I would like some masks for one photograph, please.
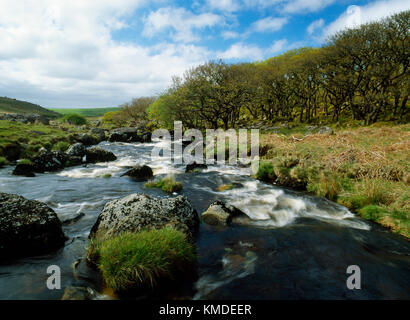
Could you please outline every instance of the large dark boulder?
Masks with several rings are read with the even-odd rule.
[[[207,165],[205,164],[200,164],[194,161],[194,162],[189,163],[186,167],[185,173],[189,173],[197,169],[199,170],[200,169],[207,169]]]
[[[246,214],[237,208],[231,205],[225,203],[221,201],[214,201],[209,207],[206,211],[202,213],[201,218],[205,223],[216,226],[218,225],[223,226],[227,226],[231,222],[234,217],[246,217]]]
[[[86,152],[86,161],[87,163],[108,162],[117,160],[117,158],[112,152],[96,147],[95,147],[88,149]]]
[[[137,165],[122,175],[123,176],[128,176],[138,181],[144,181],[149,179],[153,177],[153,172],[151,168],[149,166],[145,165]]]
[[[20,163],[21,164],[17,164],[17,165],[13,171],[12,174],[17,176],[34,177],[35,177],[35,173],[34,175],[35,170],[34,166],[32,164]]]
[[[72,145],[71,145],[66,152],[66,154],[70,157],[83,157],[86,153],[86,149],[83,143],[76,143]]]
[[[152,133],[143,131],[137,128],[130,128],[126,127],[128,128],[119,128],[112,130],[109,136],[109,141],[112,142],[150,142],[151,140],[151,134]]]
[[[105,141],[106,139],[105,130],[100,128],[92,128],[89,132],[89,134],[98,137],[101,143],[101,141]]]
[[[133,232],[137,232],[148,229],[160,229],[166,226],[170,226],[185,233],[190,236],[196,233],[199,223],[199,219],[197,214],[188,200],[185,196],[178,196],[174,198],[157,198],[142,194],[132,194],[126,197],[108,202],[104,207],[90,233],[90,238],[95,238],[99,240],[105,240],[122,233],[126,231]]]
[[[23,148],[19,143],[13,142],[5,145],[1,148],[1,152],[4,157],[9,161],[15,161],[19,159],[22,153]]]
[[[99,143],[100,141],[94,136],[86,133],[82,133],[78,138],[78,141],[87,146],[95,145]]]
[[[0,261],[10,257],[19,257],[30,256],[49,252],[59,248],[63,245],[66,239],[62,230],[62,225],[55,212],[45,204],[38,201],[29,200],[21,196],[4,193],[0,193]]]
[[[51,172],[63,169],[68,158],[67,154],[63,152],[59,151],[50,151],[42,149],[39,154],[31,159],[35,170],[35,172],[42,173],[47,172]]]

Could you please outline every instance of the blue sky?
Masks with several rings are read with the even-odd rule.
[[[204,0],[188,1],[140,0],[18,0],[0,0],[0,74],[0,96],[7,96],[30,101],[48,107],[101,107],[116,106],[134,97],[160,94],[168,86],[173,75],[182,75],[185,70],[209,60],[222,59],[229,62],[262,60],[297,47],[322,45],[327,37],[342,29],[382,18],[390,14],[410,9],[410,1],[406,0],[338,0]]]

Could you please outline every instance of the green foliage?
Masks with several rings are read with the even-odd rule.
[[[337,199],[339,194],[342,189],[340,182],[340,177],[337,176],[330,172],[322,172],[319,177],[319,181],[315,182],[310,182],[307,186],[307,191],[314,192],[317,196],[321,196],[333,201]]]
[[[87,121],[85,117],[79,114],[70,113],[70,114],[63,115],[65,116],[61,119],[62,122],[66,122],[70,124],[77,125],[86,125],[87,123]]]
[[[8,164],[9,163],[7,159],[4,157],[0,157],[0,168]]]
[[[65,152],[70,146],[71,145],[67,142],[65,141],[61,141],[59,142],[53,146],[53,150]]]
[[[155,286],[160,278],[165,278],[172,279],[176,272],[181,272],[189,269],[196,258],[194,246],[187,240],[185,235],[181,232],[171,228],[164,228],[160,230],[143,231],[138,233],[125,233],[106,241],[99,245],[93,245],[87,257],[94,259],[99,256],[98,265],[102,273],[104,279],[108,286],[119,292],[128,290],[140,287]]]
[[[387,214],[387,211],[383,208],[379,206],[375,205],[368,205],[358,210],[358,212],[362,218],[374,221],[376,221],[383,216]]]
[[[173,176],[167,176],[167,177],[153,181],[148,181],[150,182],[145,183],[145,187],[152,188],[159,188],[165,192],[170,193],[182,191],[183,187],[181,183],[176,181],[175,180]]]
[[[18,162],[19,164],[32,165],[32,163],[30,159],[20,159]]]
[[[369,125],[379,121],[408,121],[410,116],[408,94],[409,73],[408,69],[410,17],[410,11],[405,11],[382,20],[362,25],[355,29],[347,29],[335,35],[322,48],[303,48],[295,49],[265,61],[252,63],[227,64],[221,61],[211,61],[186,71],[183,77],[175,77],[171,86],[148,110],[148,117],[159,126],[167,128],[176,120],[181,120],[186,128],[232,128],[239,124],[249,125],[250,121],[302,123],[320,124],[325,123],[337,123],[337,126],[364,124]],[[278,132],[283,133],[288,129],[279,128]]]
[[[268,162],[262,162],[264,163],[260,163],[258,170],[256,174],[256,178],[262,181],[269,182],[276,180],[277,176],[274,171],[274,168],[272,163]]]

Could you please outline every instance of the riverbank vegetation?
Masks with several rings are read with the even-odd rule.
[[[345,120],[360,121],[361,124],[369,125],[379,121],[388,121],[406,123],[409,119],[409,105],[408,101],[410,79],[408,70],[410,50],[409,32],[410,28],[410,11],[405,11],[381,21],[365,24],[355,29],[348,29],[335,34],[322,48],[303,48],[292,50],[275,57],[253,63],[227,64],[223,62],[210,62],[188,70],[182,77],[174,77],[171,87],[148,108],[149,119],[159,127],[172,128],[174,120],[180,120],[186,128],[231,128],[251,125],[254,121],[306,123],[332,123]]]
[[[86,132],[84,130],[76,126],[62,123],[57,126],[38,124],[27,124],[14,121],[0,120],[0,156],[7,158],[12,161],[24,158],[29,158],[36,154],[42,147],[46,148],[48,150],[58,150],[63,151],[71,144],[76,142],[75,135]]]
[[[100,270],[107,285],[117,292],[122,292],[142,287],[155,287],[158,280],[163,278],[174,279],[177,274],[182,272],[189,268],[196,259],[195,247],[188,241],[184,233],[168,227],[157,230],[142,231],[137,233],[125,232],[113,238],[96,245],[95,243],[89,248],[88,257],[97,260],[97,265]]]
[[[287,129],[286,134],[265,132],[261,136],[260,141],[262,154],[260,167],[256,177],[261,180],[308,191],[317,195],[325,197],[347,207],[352,211],[358,213],[361,217],[375,221],[410,239],[410,124],[390,126],[383,124],[376,124],[369,127],[339,128],[335,126],[333,134],[320,134],[309,128],[303,128]]]

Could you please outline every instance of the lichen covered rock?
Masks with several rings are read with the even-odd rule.
[[[191,204],[185,196],[178,196],[174,198],[157,198],[142,194],[133,194],[126,197],[108,202],[104,207],[90,233],[90,239],[105,240],[122,233],[126,231],[133,232],[137,232],[148,229],[160,229],[166,226],[170,226],[185,233],[190,236],[196,233],[199,223],[199,219]]]
[[[21,257],[35,255],[49,252],[62,246],[66,239],[62,230],[62,225],[55,212],[45,204],[38,201],[30,200],[18,195],[4,193],[0,193],[0,260],[10,257]]]

